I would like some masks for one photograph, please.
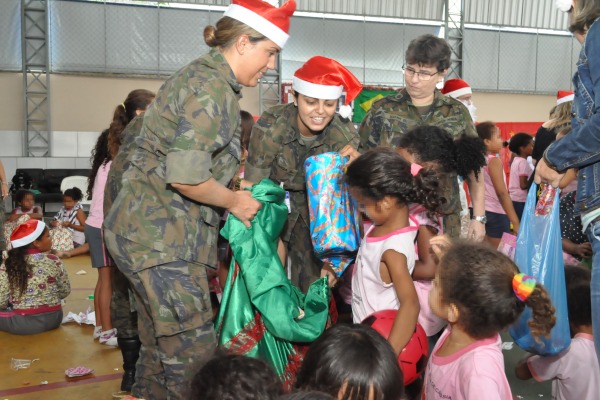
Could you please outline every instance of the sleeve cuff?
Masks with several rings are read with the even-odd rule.
[[[212,177],[212,166],[211,155],[207,152],[196,150],[188,150],[184,151],[173,151],[168,153],[166,157],[166,168],[165,177],[168,184],[174,183],[191,185],[195,185],[206,181]]]

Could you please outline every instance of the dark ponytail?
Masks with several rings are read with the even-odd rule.
[[[548,337],[556,322],[555,309],[545,288],[537,283],[533,291],[526,300],[525,304],[531,308],[532,312],[531,318],[528,323],[532,335],[536,340],[540,337]]]
[[[482,139],[478,137],[470,136],[463,134],[453,142],[453,150],[454,158],[456,161],[456,173],[464,178],[468,177],[472,173],[474,173],[476,179],[478,179],[480,169],[486,166],[486,146]]]
[[[435,211],[446,201],[439,196],[440,189],[439,184],[439,178],[433,167],[426,166],[413,176],[411,169],[411,164],[404,159],[394,150],[380,147],[367,151],[355,160],[348,166],[344,179],[349,186],[359,189],[364,196],[378,201],[388,196],[396,198],[400,204],[417,203],[424,205],[429,211]]]
[[[120,104],[115,108],[112,121],[109,127],[109,132],[108,143],[111,159],[115,157],[121,144],[122,140],[121,134],[129,122],[136,117],[138,110],[145,110],[155,97],[154,93],[148,90],[142,89],[137,89],[130,92],[124,102]]]

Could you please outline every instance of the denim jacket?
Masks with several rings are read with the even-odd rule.
[[[573,104],[572,132],[550,146],[546,153],[546,157],[550,163],[556,166],[560,172],[570,168],[579,168],[577,193],[575,209],[577,213],[586,213],[600,206],[600,25],[599,18],[594,21],[588,30],[577,64],[577,70],[573,78],[573,83],[575,90],[575,96]]]

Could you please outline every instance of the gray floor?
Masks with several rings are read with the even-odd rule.
[[[505,369],[507,378],[508,378],[512,393],[514,399],[524,400],[537,399],[551,399],[551,383],[549,382],[539,383],[532,379],[527,381],[523,381],[516,378],[514,371],[515,366],[520,359],[524,356],[525,352],[516,345],[508,333],[502,334],[502,339],[504,343],[512,343],[513,345],[511,350],[503,350],[505,361]]]

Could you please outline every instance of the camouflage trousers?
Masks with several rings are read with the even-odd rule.
[[[116,267],[113,273],[112,287],[113,289],[110,306],[111,314],[111,320],[113,327],[117,329],[117,336],[120,338],[133,338],[138,336],[138,316],[135,307],[135,299],[129,282],[123,273]]]
[[[136,377],[132,392],[133,396],[150,400],[164,400],[187,399],[190,383],[195,372],[194,364],[209,354],[216,346],[216,337],[212,321],[212,312],[205,266],[171,258],[168,254],[158,252],[105,230],[105,240],[107,247],[119,269],[130,283],[134,294],[137,308],[139,336],[141,342],[140,357],[136,365]]]
[[[286,246],[291,273],[291,282],[298,287],[305,293],[310,285],[312,283],[320,277],[323,262],[315,256],[310,235],[310,229],[299,219],[294,226],[288,242],[284,242]]]

